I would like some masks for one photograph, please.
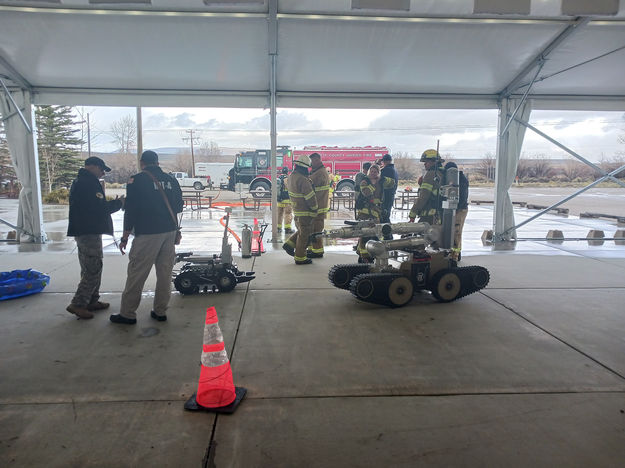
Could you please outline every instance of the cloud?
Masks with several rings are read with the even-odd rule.
[[[496,152],[498,114],[497,110],[422,110],[318,109],[279,109],[277,117],[278,133],[278,144],[301,148],[310,145],[345,146],[386,146],[392,151],[419,155],[426,148],[435,147],[439,139],[441,152],[456,158],[482,158],[484,154]],[[183,129],[195,129],[201,142],[214,141],[222,147],[241,148],[270,148],[269,110],[257,109],[143,108],[144,147],[185,147]],[[625,149],[625,145],[618,143],[618,137],[625,134],[625,112],[532,111],[531,123],[549,135],[593,161],[599,161],[603,155],[609,157]],[[98,108],[88,108],[92,121],[99,130],[109,131],[111,123],[126,115],[135,116],[136,108]],[[563,151],[528,129],[522,151],[528,154],[542,153],[550,157],[562,157]],[[108,135],[104,134],[96,144],[99,150],[112,150],[114,145],[108,141]]]
[[[172,124],[177,127],[195,128],[196,124],[195,120],[193,119],[193,115],[187,112],[182,113],[176,116],[172,119]]]

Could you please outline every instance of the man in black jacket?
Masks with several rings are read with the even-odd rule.
[[[153,151],[144,151],[140,160],[142,171],[130,178],[127,184],[123,235],[120,244],[120,251],[124,255],[130,233],[134,233],[134,238],[129,255],[126,284],[121,299],[120,313],[110,316],[111,323],[136,324],[136,311],[140,303],[143,286],[154,264],[157,280],[151,317],[156,320],[163,321],[167,320],[166,312],[170,297],[172,272],[175,260],[175,240],[178,227],[177,214],[183,211],[183,202],[181,190],[175,178],[163,172],[158,163],[158,155]]]
[[[109,308],[110,304],[99,300],[99,293],[103,264],[102,234],[113,235],[113,223],[110,215],[123,207],[124,198],[107,201],[101,184],[99,180],[110,168],[106,166],[103,160],[97,157],[89,157],[85,162],[85,167],[79,170],[77,178],[73,181],[70,191],[70,201],[68,235],[74,237],[77,245],[79,260],[81,268],[81,278],[76,292],[70,304],[66,309],[80,318],[87,319],[93,318],[93,311]]]
[[[385,154],[382,159],[383,167],[381,171],[381,178],[388,177],[395,181],[394,187],[389,189],[385,189],[382,202],[381,221],[383,223],[390,223],[390,217],[398,184],[398,175],[392,162],[392,156],[389,154]],[[392,234],[383,236],[387,240],[392,240]]]

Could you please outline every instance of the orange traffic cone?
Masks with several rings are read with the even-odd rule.
[[[251,252],[253,256],[257,256],[261,255],[260,234],[260,230],[258,220],[257,218],[254,218],[254,221],[252,233],[252,241]]]
[[[184,408],[188,410],[201,410],[222,413],[233,413],[247,392],[245,388],[234,386],[231,368],[223,340],[223,336],[219,326],[215,307],[208,307],[206,316],[201,364],[201,371],[197,390],[185,404]]]

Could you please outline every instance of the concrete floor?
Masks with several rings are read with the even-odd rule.
[[[350,241],[329,245],[325,258],[300,268],[275,245],[267,244],[267,254],[249,260],[237,259],[240,268],[256,270],[257,279],[226,294],[172,295],[167,323],[149,319],[154,276],[149,277],[135,327],[110,324],[109,313],[118,311],[127,261],[110,242],[105,250],[103,298],[113,304],[110,311],[99,312],[93,320],[79,320],[65,311],[80,275],[73,240],[63,238],[63,216],[49,223],[57,241],[43,246],[0,244],[1,270],[31,267],[51,274],[51,284],[40,294],[0,303],[0,466],[48,467],[195,466],[239,467],[502,466],[623,466],[625,447],[625,247],[608,240],[601,247],[578,241],[555,244],[540,240],[522,241],[498,251],[481,244],[480,237],[492,219],[492,207],[472,207],[465,233],[464,263],[487,266],[492,277],[488,288],[450,304],[439,304],[428,293],[419,293],[406,308],[392,309],[357,302],[348,292],[331,287],[326,278],[330,266],[355,260]],[[197,386],[205,310],[215,305],[237,385],[248,388],[247,396],[233,416],[185,412],[182,405]],[[219,211],[186,213],[182,249],[217,251],[220,244]],[[550,229],[568,230],[572,236],[603,227],[609,236],[617,227],[604,221],[550,216],[523,227],[525,237],[539,240]],[[232,223],[237,231],[254,213],[236,211]],[[517,221],[533,214],[520,209]],[[344,214],[338,214],[330,224],[340,224]]]

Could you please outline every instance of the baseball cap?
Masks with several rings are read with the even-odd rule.
[[[111,170],[105,163],[102,159],[98,157],[93,156],[88,158],[84,161],[84,166],[89,166],[91,165],[100,167],[103,171],[108,172],[112,171]]]
[[[385,154],[382,159],[384,161],[392,161],[392,156],[389,154]]]
[[[153,164],[158,163],[158,157],[157,153],[151,150],[147,150],[142,153],[140,160],[141,161],[145,162],[147,164]]]

